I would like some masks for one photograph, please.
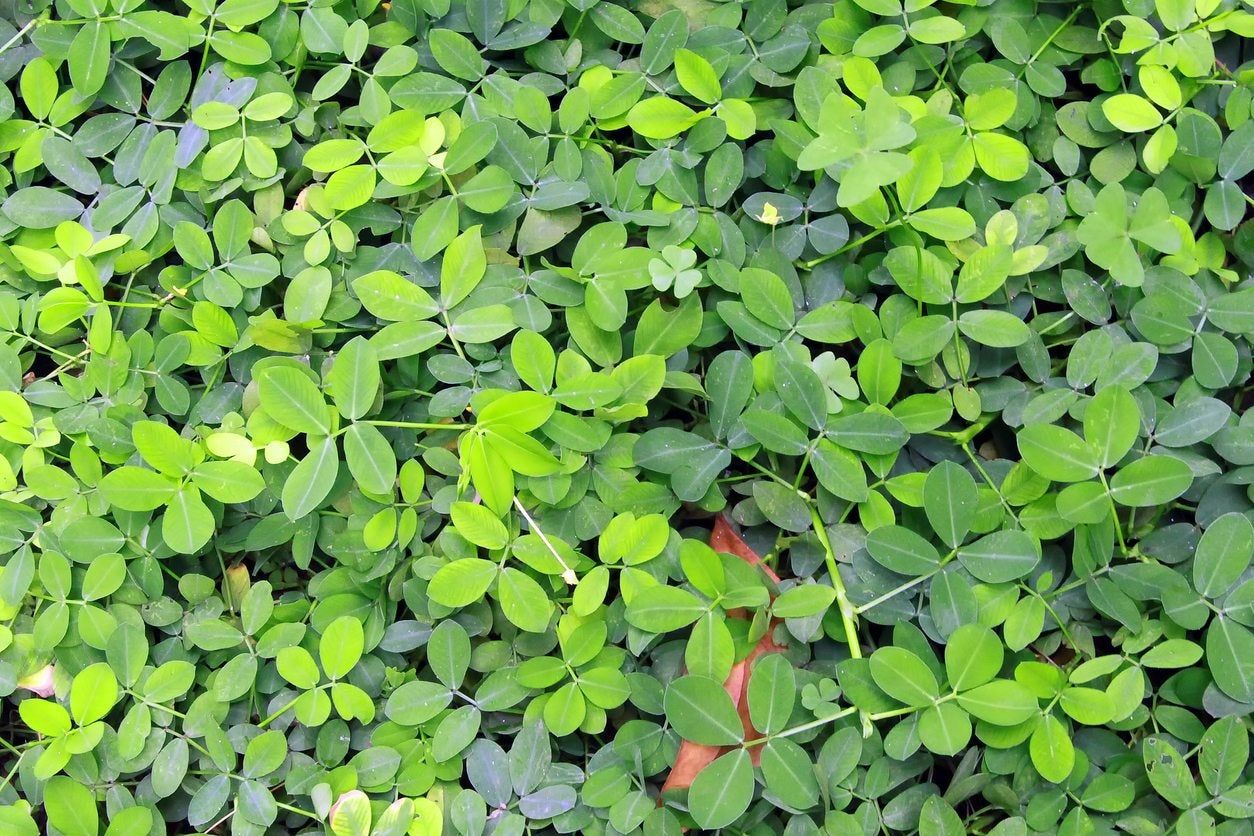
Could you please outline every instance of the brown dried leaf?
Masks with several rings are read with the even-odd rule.
[[[775,643],[772,638],[775,622],[745,659],[735,664],[724,683],[724,687],[740,715],[746,740],[760,738],[760,734],[753,726],[749,715],[747,692],[754,662],[765,653],[784,651],[784,647]],[[717,747],[682,741],[671,770],[662,787],[662,791],[688,788],[701,770],[719,756],[734,747]],[[780,578],[735,531],[723,514],[716,517],[709,541],[710,546],[717,551],[734,555],[752,565],[760,567],[774,583]],[[758,765],[761,754],[760,746],[749,751],[753,764]],[[731,617],[744,619],[749,616],[742,610],[727,613]]]

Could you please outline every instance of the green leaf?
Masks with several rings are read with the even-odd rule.
[[[910,706],[927,706],[940,694],[934,673],[916,655],[900,647],[886,646],[875,651],[870,658],[871,672],[876,684],[891,697]]]
[[[716,680],[726,679],[734,663],[735,646],[731,633],[721,618],[711,611],[702,615],[694,625],[684,652],[684,661],[688,672]]]
[[[626,614],[628,622],[639,629],[654,633],[664,633],[680,629],[692,623],[708,609],[693,594],[678,588],[659,585],[640,590],[628,603]]]
[[[516,626],[525,631],[537,633],[542,632],[547,628],[553,612],[553,606],[542,587],[526,573],[511,567],[507,567],[500,572],[497,594],[507,619]]]
[[[978,500],[974,478],[963,467],[951,462],[941,462],[929,472],[924,483],[923,496],[925,511],[933,529],[948,546],[956,547],[965,539],[975,518]]]
[[[889,403],[897,392],[901,382],[902,372],[902,362],[895,356],[892,343],[885,339],[878,339],[866,346],[858,360],[857,367],[857,377],[859,385],[866,396],[872,403],[883,404]]]
[[[1254,553],[1254,525],[1243,513],[1231,512],[1216,518],[1205,530],[1197,545],[1194,557],[1192,575],[1194,587],[1203,596],[1215,598],[1228,591],[1246,570]]]
[[[375,189],[377,180],[374,167],[366,165],[355,165],[336,171],[328,178],[325,188],[325,198],[333,209],[340,211],[347,211],[363,205],[369,201]]]
[[[1254,698],[1254,633],[1244,626],[1226,618],[1215,618],[1211,623],[1206,636],[1206,659],[1216,684],[1224,693],[1241,702],[1247,702]]]
[[[791,413],[812,429],[819,430],[826,424],[828,412],[827,394],[818,375],[808,367],[779,353],[776,357],[774,372],[776,390]]]
[[[688,93],[706,104],[716,104],[722,96],[722,90],[717,73],[707,60],[700,55],[687,49],[678,49],[673,56],[676,74],[680,84]]]
[[[792,713],[796,695],[795,677],[791,663],[781,654],[768,654],[761,657],[754,665],[749,676],[747,691],[749,714],[755,728],[765,735],[775,734],[785,727]]]
[[[1100,456],[1091,446],[1073,432],[1051,424],[1036,424],[1024,428],[1018,435],[1018,446],[1023,459],[1036,473],[1050,480],[1062,482],[1076,482],[1089,479],[1096,475],[1100,466]]]
[[[321,505],[330,494],[339,472],[339,454],[334,440],[327,438],[315,443],[307,454],[293,469],[285,481],[281,495],[283,510],[290,520],[296,520],[308,515]]]
[[[439,683],[419,680],[412,680],[399,686],[389,697],[386,703],[384,713],[390,720],[401,725],[412,726],[420,725],[438,715],[452,700],[452,692],[445,686]]]
[[[1127,133],[1135,133],[1154,129],[1162,123],[1163,117],[1152,104],[1136,94],[1122,93],[1108,97],[1102,103],[1102,111],[1107,120],[1118,129]]]
[[[1071,774],[1075,761],[1075,751],[1071,741],[1069,729],[1059,720],[1051,714],[1044,716],[1033,732],[1029,742],[1029,751],[1033,764],[1042,777],[1053,783],[1061,783]]]
[[[815,766],[807,752],[799,745],[787,738],[776,738],[767,742],[762,749],[761,760],[762,775],[768,790],[786,804],[796,809],[806,809],[816,804],[819,796],[819,787],[815,772]]]
[[[102,662],[90,665],[75,675],[70,691],[70,713],[76,724],[81,727],[89,725],[105,717],[117,702],[119,695],[119,687],[115,674],[108,664]]]
[[[480,235],[480,227],[475,226],[455,238],[446,248],[441,267],[440,290],[441,300],[445,308],[453,308],[468,296],[483,278],[486,268],[486,259]]]
[[[364,634],[361,622],[353,616],[341,616],[326,627],[319,641],[319,659],[326,675],[333,679],[340,679],[347,675],[360,659],[363,651],[364,643]]]
[[[1141,664],[1146,667],[1155,668],[1178,668],[1190,666],[1202,658],[1203,652],[1201,647],[1195,643],[1186,639],[1168,639],[1163,641],[1146,651],[1141,658]]]
[[[1004,583],[1024,577],[1036,566],[1040,559],[1039,549],[1029,534],[1016,530],[1004,530],[995,532],[959,549],[957,553],[959,561],[976,578],[987,583]]]
[[[1065,713],[1078,722],[1088,725],[1102,725],[1112,720],[1116,710],[1113,700],[1106,692],[1094,688],[1078,687],[1068,687],[1061,692],[1059,704]]]
[[[477,558],[464,558],[447,563],[437,571],[428,588],[428,593],[433,600],[447,607],[464,607],[482,598],[497,576],[498,568],[494,562]]]
[[[426,291],[396,273],[386,270],[378,270],[359,277],[352,282],[353,290],[369,312],[385,321],[404,322],[422,320],[434,317],[439,311],[439,307]]]
[[[1098,453],[1100,464],[1104,467],[1112,466],[1125,456],[1135,443],[1140,431],[1140,411],[1134,398],[1123,387],[1111,386],[1103,389],[1090,400],[1084,415],[1084,436],[1089,445]]]
[[[1140,459],[1120,469],[1110,480],[1110,495],[1117,502],[1123,505],[1135,507],[1146,507],[1162,505],[1180,496],[1189,488],[1193,480],[1193,473],[1184,461],[1170,456],[1160,455],[1151,455]]]
[[[331,423],[325,400],[315,383],[304,373],[288,366],[279,366],[268,369],[258,380],[262,405],[272,418],[292,430],[317,435],[327,435],[330,431]]]
[[[972,726],[968,714],[952,702],[927,707],[919,716],[918,734],[923,744],[932,752],[940,755],[951,756],[961,752],[968,743],[972,732]]]
[[[1027,720],[1039,712],[1037,701],[1027,689],[1016,681],[1000,679],[999,678],[961,693],[957,699],[959,706],[978,719],[999,726],[1014,726]]]
[[[469,81],[476,81],[482,77],[486,70],[486,63],[471,41],[463,35],[452,30],[434,27],[431,32],[429,45],[433,56],[439,65],[453,76]]]
[[[1006,182],[1017,182],[1026,175],[1030,167],[1031,155],[1026,146],[1017,139],[1001,134],[989,132],[975,134],[973,143],[976,162],[982,170],[995,180]]]
[[[944,207],[923,209],[913,212],[907,220],[912,228],[942,241],[958,241],[971,237],[976,231],[975,222],[967,211],[957,207]]]
[[[552,398],[535,392],[524,391],[504,393],[479,411],[476,423],[481,427],[492,427],[499,424],[520,432],[531,432],[545,424],[553,413],[556,405]]]
[[[364,492],[380,495],[391,495],[397,476],[397,463],[392,447],[378,429],[368,424],[353,424],[344,436],[344,450],[345,460],[354,479]]]
[[[748,752],[743,749],[737,749],[720,757],[700,772],[693,782],[690,791],[690,806],[693,817],[702,828],[713,830],[728,826],[737,820],[749,806],[753,796],[753,771]]]
[[[913,576],[924,575],[939,568],[941,560],[940,555],[934,546],[912,531],[901,526],[889,525],[874,530],[867,537],[866,547],[872,558],[886,568],[904,575]]]
[[[71,81],[80,95],[89,96],[98,92],[104,84],[110,67],[110,36],[108,27],[100,21],[92,20],[84,23],[78,30],[70,44],[68,59]]]
[[[33,229],[49,229],[65,221],[77,218],[82,214],[83,206],[78,200],[71,196],[43,186],[31,186],[15,191],[6,197],[2,205],[4,214],[11,220],[17,219],[24,228]]]
[[[981,625],[967,624],[959,627],[949,636],[945,649],[945,667],[949,685],[956,691],[965,691],[988,682],[994,678],[1001,669],[1003,660],[1003,646],[991,630]]]
[[[1031,336],[1031,331],[1022,320],[1008,312],[996,310],[975,310],[962,313],[958,321],[958,328],[966,336],[981,344],[997,348],[1013,348],[1026,342]]]
[[[772,606],[772,612],[777,618],[806,618],[824,613],[835,600],[836,593],[832,587],[816,584],[803,584],[784,591],[776,598]]]
[[[937,16],[910,22],[908,29],[911,38],[921,43],[930,44],[940,44],[960,40],[966,33],[966,28],[958,20],[941,16]]]
[[[866,474],[861,461],[855,454],[836,445],[826,439],[820,440],[812,455],[811,464],[818,480],[825,489],[834,495],[846,500],[858,502],[865,501],[869,495]]]
[[[732,745],[743,741],[743,728],[735,707],[720,683],[704,677],[689,675],[676,678],[665,690],[665,712],[667,721],[683,739],[704,745]]]
[[[641,101],[632,106],[627,115],[627,123],[637,134],[650,139],[668,139],[676,136],[692,127],[702,115],[680,102],[663,95],[657,95]]]
[[[258,471],[246,464],[236,461],[206,461],[196,466],[190,475],[194,485],[211,498],[224,503],[245,503],[257,497],[265,488],[265,481]]]
[[[327,383],[333,401],[343,417],[352,420],[360,418],[367,414],[374,403],[381,381],[381,373],[377,354],[371,343],[363,337],[358,336],[349,341],[338,354],[334,364],[327,375]]]
[[[544,711],[545,724],[554,735],[563,736],[573,733],[583,722],[587,714],[587,704],[583,694],[576,683],[570,682],[559,688],[545,704]]]
[[[459,707],[445,717],[437,728],[432,744],[432,755],[439,761],[449,761],[465,749],[475,738],[480,730],[482,719],[481,713],[476,707],[467,705]]]
[[[494,550],[503,548],[509,540],[509,532],[497,516],[481,505],[465,502],[456,502],[451,506],[450,513],[454,525],[460,534],[472,543],[483,548]]]
[[[250,740],[244,753],[243,772],[244,776],[250,778],[260,778],[275,772],[282,764],[287,755],[287,742],[283,732],[272,730],[263,733]]]
[[[194,554],[210,541],[215,529],[215,521],[213,515],[201,498],[199,491],[189,487],[178,491],[169,503],[162,517],[162,538],[169,547],[179,554]]]
[[[828,437],[837,444],[856,452],[883,455],[894,453],[902,447],[909,438],[909,433],[901,422],[893,415],[871,410],[867,410],[856,414],[839,417],[830,421],[828,425]]]
[[[177,492],[177,484],[171,478],[142,468],[126,465],[110,472],[101,480],[98,486],[100,492],[111,505],[124,510],[137,512],[150,511],[168,504]]]
[[[64,776],[56,776],[49,779],[45,788],[48,794],[45,798],[44,806],[49,824],[65,836],[96,836],[99,832],[99,813],[95,797],[89,788],[74,779]]]
[[[1080,800],[1086,808],[1106,812],[1120,812],[1130,806],[1135,798],[1135,787],[1129,779],[1117,773],[1101,773],[1095,777],[1082,793]]]
[[[310,689],[316,686],[320,679],[320,674],[312,656],[304,648],[297,646],[282,648],[279,652],[276,659],[276,666],[279,673],[287,682],[299,688]]]
[[[966,832],[961,818],[953,808],[940,796],[931,796],[924,801],[920,811],[919,830],[920,836],[957,836]]]

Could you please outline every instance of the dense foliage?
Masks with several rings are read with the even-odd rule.
[[[0,832],[7,836],[208,833],[374,836],[547,832],[678,834],[685,828],[759,834],[1251,834],[1254,799],[1248,740],[1254,697],[1254,419],[1247,410],[1254,325],[1254,221],[1246,221],[1254,156],[1254,18],[1247,0],[390,0],[5,0],[0,25]]]

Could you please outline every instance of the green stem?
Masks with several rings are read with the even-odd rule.
[[[870,232],[830,253],[803,263],[802,266],[806,269],[812,269],[816,266],[841,255],[872,240],[882,234],[901,225],[903,220],[898,218],[884,226]]]
[[[855,613],[859,614],[873,609],[888,600],[929,580],[941,571],[943,563],[935,569],[923,575],[914,578],[879,596],[871,601],[861,605],[855,608]]]
[[[836,563],[835,556],[825,525],[816,506],[811,503],[810,510],[813,526],[824,550],[825,561],[830,575],[841,617],[847,643],[852,658],[861,658],[862,654],[855,623],[856,611],[850,602]]]
[[[794,736],[818,728],[859,712],[857,706],[849,706],[835,713],[784,730],[775,734],[747,741],[743,744],[746,748],[763,744],[773,739]],[[873,713],[866,713],[865,718],[873,722],[903,716],[931,706],[902,706],[904,707]],[[957,696],[956,692],[936,698],[931,705],[936,705],[953,700]]]
[[[1110,509],[1111,517],[1114,524],[1115,530],[1122,554],[1127,556],[1129,552],[1125,539],[1122,525],[1119,519],[1117,508],[1110,493],[1110,487],[1105,476],[1105,473],[1099,470],[1098,475],[1100,481],[1106,493]]]
[[[976,422],[961,430],[951,431],[931,431],[927,434],[937,437],[949,439],[960,445],[969,443],[977,435],[990,425],[997,416],[993,413],[988,413],[981,416]]]
[[[850,706],[835,713],[782,731],[774,735],[744,742],[745,748],[763,744],[774,738],[783,738],[797,735],[818,728],[855,713],[859,710],[855,706]]]
[[[450,341],[458,356],[463,360],[467,360],[466,356],[460,344],[453,334],[452,329],[452,325],[446,310],[440,314],[443,321]]]
[[[1015,522],[1017,526],[1022,527],[1018,516],[998,486],[994,482],[971,447],[970,441],[966,441],[960,446],[977,471],[986,483],[996,494],[1003,507]]]
[[[1075,19],[1079,14],[1084,6],[1077,5],[1066,19],[1053,31],[1042,45],[1035,51],[1026,64],[1021,67],[1016,77],[1021,78],[1026,71],[1054,41]]]
[[[451,423],[447,424],[441,423],[397,421],[393,420],[378,420],[369,419],[356,421],[358,423],[381,427],[388,427],[435,431],[448,430],[458,431],[470,429],[473,425],[462,423]]]
[[[746,464],[765,476],[769,478],[782,486],[794,491],[804,500],[809,503],[812,499],[809,494],[797,488],[791,483],[768,468],[751,459],[740,459]]]
[[[262,720],[258,725],[259,728],[264,728],[276,719],[281,716],[294,706],[304,695],[304,691],[296,697]],[[318,686],[313,690],[319,690],[324,686]]]
[[[0,783],[0,792],[6,789],[21,765],[22,760],[27,750],[19,751],[17,758],[12,767]]]
[[[315,813],[275,800],[275,804],[278,808],[307,817],[313,820],[319,820],[319,816]]]

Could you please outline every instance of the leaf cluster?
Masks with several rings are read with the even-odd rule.
[[[514,836],[525,833],[947,834],[1249,834],[1254,811],[1249,734],[1254,697],[1254,421],[1248,409],[1254,327],[1254,70],[1250,0],[731,0],[32,0],[0,11],[0,833],[86,836],[178,833]]]

